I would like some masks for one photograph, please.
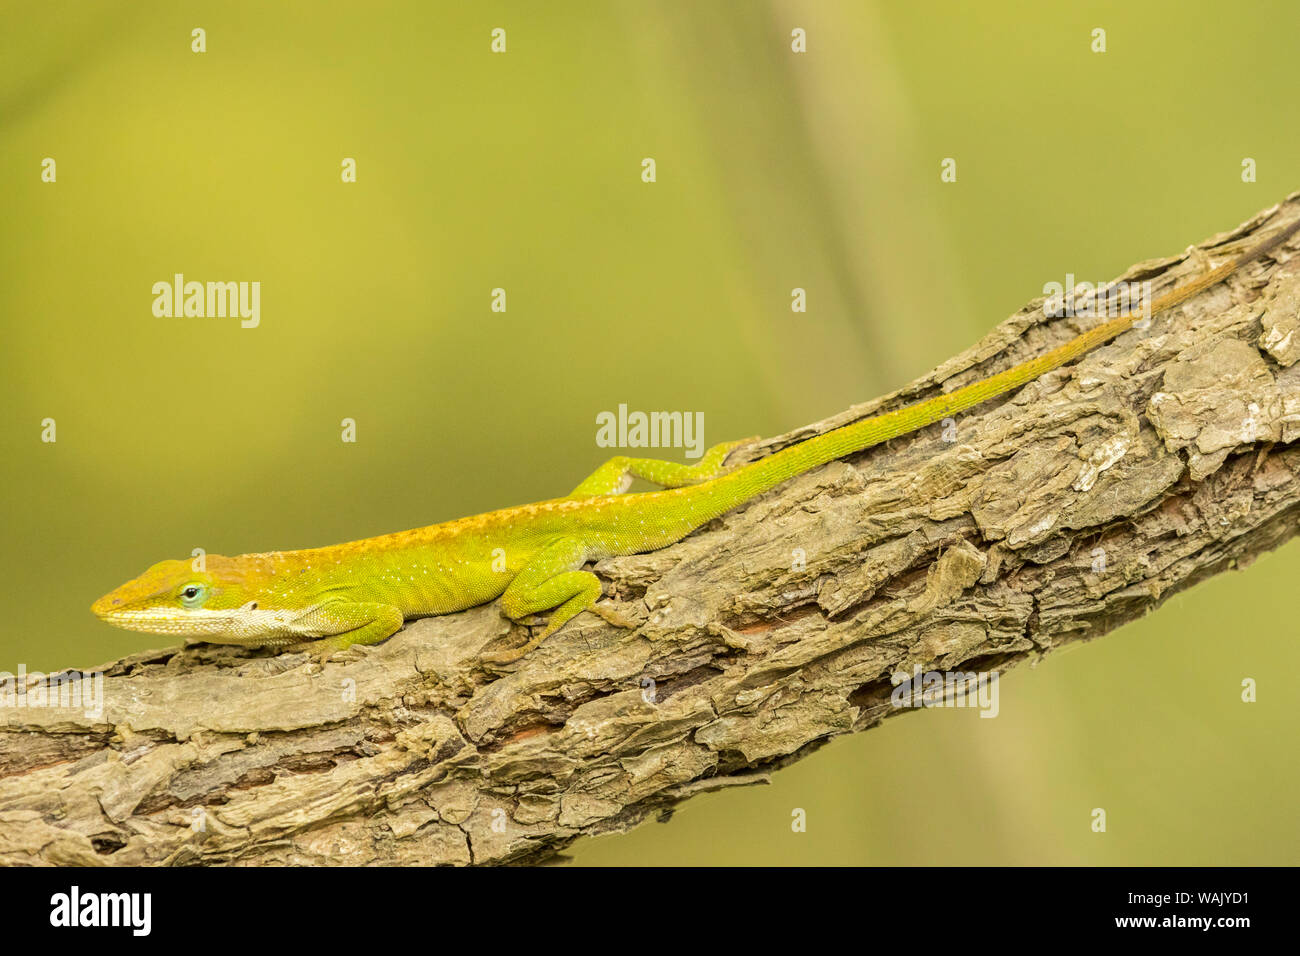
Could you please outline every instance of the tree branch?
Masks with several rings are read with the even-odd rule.
[[[756,782],[835,735],[867,729],[893,713],[890,675],[920,669],[1000,671],[1062,645],[1108,632],[1204,577],[1244,564],[1295,535],[1300,505],[1300,257],[1282,248],[1184,305],[997,403],[805,475],[662,551],[600,562],[607,593],[642,625],[633,635],[586,613],[517,664],[492,671],[478,661],[483,650],[523,638],[494,605],[414,623],[386,643],[322,664],[305,656],[205,645],[141,654],[104,666],[102,716],[71,707],[0,708],[0,863],[480,864],[546,858],[582,834],[623,830],[701,790]],[[896,394],[757,446],[754,457],[860,417],[979,379],[1063,342],[1096,319],[1047,319],[1037,299],[969,350]],[[1271,210],[1183,255],[1137,264],[1122,279],[1151,282],[1156,294],[1300,216],[1299,193],[1261,230]],[[43,689],[29,680],[26,702]]]

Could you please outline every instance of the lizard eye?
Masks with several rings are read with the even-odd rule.
[[[187,607],[192,608],[197,608],[202,605],[207,596],[207,588],[200,584],[190,584],[181,590],[179,597],[182,604]]]

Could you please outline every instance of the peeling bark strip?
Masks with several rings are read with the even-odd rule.
[[[1069,642],[1106,633],[1202,578],[1244,564],[1295,535],[1300,512],[1300,260],[1294,242],[1171,312],[956,423],[956,442],[938,425],[803,476],[663,551],[605,561],[596,568],[624,612],[645,622],[634,636],[586,613],[519,663],[489,673],[477,656],[512,627],[493,605],[413,624],[387,642],[320,665],[308,657],[203,645],[139,655],[105,666],[103,715],[87,719],[79,709],[0,708],[0,863],[470,864],[543,859],[582,834],[623,830],[701,790],[754,782],[837,734],[867,729],[892,713],[890,674],[913,669],[1002,669]],[[1003,323],[975,347],[894,395],[763,444],[760,455],[863,416],[984,377],[1061,343],[1094,319],[1045,319],[1039,299]],[[1299,193],[1262,229],[1274,209],[1184,255],[1137,264],[1122,280],[1151,280],[1159,293],[1300,216]]]

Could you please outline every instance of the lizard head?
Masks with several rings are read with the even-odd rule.
[[[94,602],[91,611],[109,624],[135,631],[197,637],[221,641],[240,642],[258,617],[259,598],[250,576],[238,558],[209,555],[204,559],[204,570],[196,572],[191,561],[169,560],[159,563]]]

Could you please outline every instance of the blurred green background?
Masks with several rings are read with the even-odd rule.
[[[90,601],[163,557],[315,546],[562,494],[609,454],[594,444],[596,413],[617,408],[703,410],[707,441],[781,432],[898,386],[960,350],[1067,271],[1094,280],[1230,227],[1300,186],[1293,47],[1300,14],[1294,3],[1083,3],[637,2],[608,3],[0,3],[0,293],[4,484],[0,669],[91,665],[162,640],[112,629],[90,616]],[[1295,733],[1300,706],[1294,596],[1300,549],[1295,543],[1240,574],[1218,577],[1118,633],[1005,676],[998,720],[960,709],[927,711],[832,744],[776,776],[771,786],[698,797],[666,824],[576,844],[571,856],[584,864],[734,863],[1277,864],[1300,862]],[[261,327],[245,331],[235,319],[155,319],[150,286],[178,271],[193,279],[262,282]],[[1259,703],[1240,703],[1242,678],[1259,680]],[[489,52],[491,28],[507,29],[507,54]],[[1091,808],[1108,810],[1108,833],[1090,832]],[[793,287],[808,290],[808,313],[790,312]],[[942,158],[957,159],[958,182],[940,183]],[[358,182],[340,182],[342,158],[357,159]],[[1258,183],[1241,182],[1242,158],[1258,161]],[[508,312],[489,311],[494,287],[507,289]],[[192,28],[207,30],[207,53],[190,52]],[[57,183],[40,182],[42,158],[57,160]],[[340,442],[342,418],[357,420],[357,443]],[[807,810],[808,832],[791,833],[792,808]],[[794,27],[807,30],[807,54],[789,50]],[[39,441],[45,417],[57,420],[57,444]],[[641,182],[642,158],[656,159],[658,182]],[[1089,50],[1096,27],[1107,30],[1107,53]]]

